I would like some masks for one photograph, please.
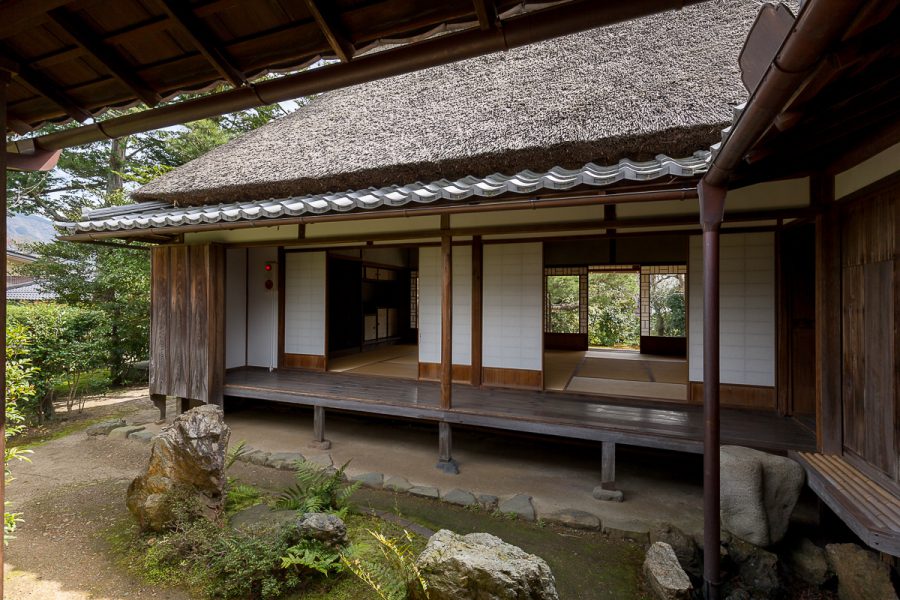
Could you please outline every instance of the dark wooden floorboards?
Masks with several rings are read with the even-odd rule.
[[[440,386],[435,383],[347,374],[294,371],[274,371],[247,368],[231,371],[226,376],[225,395],[396,417],[458,424],[587,440],[604,441],[698,453],[702,451],[702,408],[695,406],[658,405],[651,401],[623,398],[604,398],[557,392],[524,391],[454,385],[452,411],[440,410]],[[722,413],[722,443],[743,445],[775,451],[815,450],[815,437],[792,419],[780,417],[774,413],[724,409]]]

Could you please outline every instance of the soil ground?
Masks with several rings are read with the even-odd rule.
[[[130,422],[151,422],[158,415],[142,389],[121,392],[115,401],[105,398],[88,404],[81,415],[54,423],[30,438],[35,451],[31,462],[13,465],[15,480],[7,489],[13,510],[24,513],[24,520],[6,553],[5,578],[5,597],[14,600],[55,600],[188,599],[184,590],[146,584],[121,566],[113,552],[111,538],[132,525],[124,503],[126,486],[145,464],[150,446],[141,442],[86,437],[82,431],[88,424],[114,416],[126,416]],[[628,542],[607,540],[598,533],[585,533],[494,517],[486,513],[457,508],[438,502],[380,490],[361,490],[355,500],[360,505],[390,511],[434,529],[447,528],[460,532],[489,531],[546,559],[555,574],[562,600],[645,598],[640,575],[642,549]],[[230,474],[243,481],[274,492],[292,481],[292,473],[237,462]],[[335,592],[321,598],[352,597]],[[353,600],[366,600],[365,596],[354,592]]]

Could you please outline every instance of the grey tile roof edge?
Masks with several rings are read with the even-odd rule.
[[[475,197],[490,198],[508,193],[533,194],[542,190],[553,191],[570,189],[582,185],[601,187],[621,181],[648,181],[668,176],[693,177],[705,173],[711,161],[711,151],[697,151],[694,156],[678,159],[659,154],[653,161],[637,162],[624,159],[613,165],[603,167],[590,162],[577,171],[557,167],[542,173],[525,170],[511,176],[495,174],[480,178],[472,176],[453,181],[445,180],[352,191],[214,205],[179,207],[164,203],[150,202],[88,212],[85,219],[77,222],[55,222],[56,226],[72,234],[102,231],[120,231],[287,217],[307,216],[419,204],[430,204],[441,200],[460,201]]]

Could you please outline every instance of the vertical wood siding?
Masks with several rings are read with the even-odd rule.
[[[221,403],[224,376],[224,248],[216,245],[156,247],[152,252],[150,373],[150,393],[187,398],[207,403]]]
[[[841,208],[842,234],[842,374],[843,440],[844,450],[861,459],[891,479],[898,480],[898,436],[899,418],[897,345],[900,340],[897,328],[897,242],[899,184]]]

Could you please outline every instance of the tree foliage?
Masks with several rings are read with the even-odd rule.
[[[226,142],[271,120],[286,110],[276,104],[229,115],[206,119],[178,126],[85,145],[64,150],[55,169],[49,172],[10,172],[7,185],[9,209],[15,213],[43,215],[53,220],[70,220],[78,218],[83,208],[96,208],[125,203],[125,197],[123,193],[193,159]],[[36,133],[44,134],[76,126],[70,125],[48,125]],[[104,118],[112,118],[135,111],[109,111]]]
[[[108,326],[104,314],[100,311],[52,303],[9,306],[8,321],[11,327],[21,329],[28,337],[28,360],[33,369],[29,376],[32,393],[19,401],[21,412],[31,420],[41,421],[53,415],[54,390],[58,384],[65,384],[67,405],[70,410],[74,405],[81,378],[88,371],[105,366],[108,340]]]

